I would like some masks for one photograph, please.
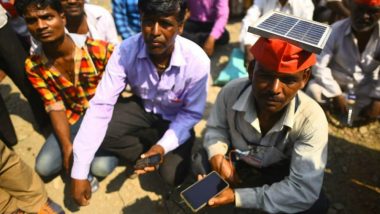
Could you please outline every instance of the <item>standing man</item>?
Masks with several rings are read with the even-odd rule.
[[[141,30],[140,19],[140,15],[138,7],[138,0],[112,0],[112,7],[113,15],[118,33],[120,34],[123,40],[128,38],[140,32]]]
[[[207,82],[210,69],[210,61],[202,49],[194,43],[178,35],[183,31],[185,9],[182,5],[180,0],[139,0],[142,33],[125,40],[114,52],[107,66],[105,74],[90,105],[74,143],[74,160],[72,174],[72,193],[75,200],[81,205],[88,205],[90,197],[90,185],[86,179],[89,171],[89,167],[95,153],[100,147],[132,162],[138,159],[158,154],[162,158],[159,167],[159,171],[165,182],[172,185],[178,185],[185,179],[190,163],[190,155],[194,136],[193,127],[201,118],[205,107],[207,94]],[[125,99],[119,97],[127,83],[131,86],[133,96]],[[158,165],[135,171],[138,175],[157,169]]]
[[[332,103],[333,111],[338,115],[347,115],[347,103],[345,95],[347,93],[348,83],[354,84],[354,90],[357,97],[353,112],[355,118],[358,116],[368,120],[374,119],[380,117],[380,82],[379,78],[380,70],[380,30],[379,26],[380,14],[380,0],[354,0],[352,5],[350,17],[335,23],[332,27],[332,33],[322,53],[318,56],[318,60],[313,72],[314,77],[307,88],[308,94],[321,103]]]
[[[300,90],[306,85],[311,73],[310,67],[315,64],[316,58],[314,54],[279,39],[267,39],[261,37],[250,49],[256,61],[251,61],[249,68],[250,79],[237,79],[225,86],[220,93],[208,119],[204,143],[211,169],[216,171],[228,181],[232,186],[207,203],[211,206],[216,206],[233,203],[236,207],[243,208],[259,209],[269,213],[326,213],[328,208],[328,202],[321,191],[327,156],[328,124],[323,111],[317,103]],[[235,165],[231,163],[231,159],[226,159],[227,153],[231,158],[235,157],[238,160]],[[240,178],[243,182],[243,186],[235,186]],[[253,174],[244,176],[241,172],[248,172]]]
[[[208,56],[212,56],[214,52],[215,44],[224,45],[229,42],[229,33],[225,27],[226,27],[229,15],[228,0],[188,0],[187,3],[190,12],[190,16],[185,25],[183,36],[191,40],[196,43],[204,49]]]
[[[71,34],[65,33],[65,28],[66,20],[60,0],[18,0],[15,5],[17,10],[25,19],[28,28],[32,36],[41,43],[41,50],[27,58],[25,67],[29,79],[32,84],[40,94],[44,102],[46,111],[49,115],[53,128],[54,133],[49,136],[39,153],[36,160],[36,170],[39,175],[43,177],[49,177],[58,173],[64,167],[68,174],[70,170],[70,164],[72,157],[72,141],[78,130],[84,114],[89,105],[89,101],[93,96],[113,49],[113,45],[103,41],[90,39],[83,35]],[[116,167],[118,158],[106,156],[97,158],[92,165],[92,172],[98,176],[104,177]]]

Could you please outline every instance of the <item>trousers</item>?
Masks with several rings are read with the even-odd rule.
[[[47,139],[40,151],[36,159],[36,164],[35,169],[38,174],[43,177],[49,177],[54,175],[61,171],[63,164],[62,154],[59,141],[53,132]],[[118,158],[108,153],[99,151],[96,155],[91,165],[91,172],[94,176],[99,177],[104,177],[110,174],[118,164]],[[82,117],[80,120],[70,127],[70,131],[72,143],[78,131],[82,121]]]
[[[170,121],[165,120],[159,115],[151,113],[145,111],[141,100],[138,96],[133,96],[128,98],[120,98],[116,104],[114,110],[113,115],[109,124],[104,141],[102,142],[101,149],[111,152],[130,162],[134,162],[139,158],[142,153],[147,151],[152,146],[161,138],[170,125]],[[174,150],[166,154],[162,163],[159,168],[159,172],[165,183],[174,186],[181,184],[186,177],[190,164],[191,149],[195,136],[194,131],[191,130],[191,138]]]
[[[214,25],[214,23],[208,22],[202,22],[190,20],[188,20],[185,25],[184,30],[182,36],[198,44],[198,45],[202,47],[204,43],[210,34]],[[229,41],[229,32],[225,29],[221,37],[216,40],[216,44],[219,45],[223,45],[228,43]]]
[[[22,161],[18,155],[5,146],[5,145],[0,139],[0,213],[11,213],[19,209],[29,213],[37,213],[41,207],[45,204],[48,199],[43,183],[37,174],[26,164]]]

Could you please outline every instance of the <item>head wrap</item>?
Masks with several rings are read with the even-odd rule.
[[[371,6],[379,7],[380,5],[380,0],[354,0],[355,3],[360,4]]]
[[[254,57],[256,61],[260,63],[263,67],[269,70],[276,71],[282,73],[295,73],[306,69],[315,64],[316,60],[316,54],[306,51],[299,47],[291,44],[285,41],[278,39],[269,39],[262,37],[252,46],[250,50]]]

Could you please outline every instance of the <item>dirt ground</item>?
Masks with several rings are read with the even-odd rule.
[[[329,145],[328,162],[325,174],[324,189],[331,203],[330,214],[339,213],[380,213],[380,122],[377,121],[366,125],[352,128],[341,128],[331,124],[329,128]],[[65,175],[59,176],[46,184],[47,191],[52,199],[64,206],[67,213],[183,213],[189,213],[176,194],[172,194],[167,201],[168,190],[162,184],[158,175],[154,173],[136,178],[131,178],[129,168],[121,165],[109,176],[100,183],[100,189],[93,195],[90,206],[78,208],[70,198],[69,185],[64,185],[68,180]],[[19,142],[14,150],[33,168],[35,158],[45,139],[33,129],[33,118],[29,105],[8,77],[0,83],[0,92],[5,100],[18,136]],[[238,47],[238,37],[240,26],[238,18],[228,24],[227,28],[231,34],[230,44],[216,49],[216,54],[212,58],[212,76],[214,80],[218,73],[225,65],[228,60],[229,54],[234,47]],[[206,112],[203,118],[196,127],[196,132],[199,142],[202,138],[202,131],[205,125],[209,112],[220,89],[216,86],[210,86]],[[223,208],[212,211],[208,210],[203,213],[230,213],[234,210],[230,208]],[[100,0],[94,2],[109,8],[109,2]]]

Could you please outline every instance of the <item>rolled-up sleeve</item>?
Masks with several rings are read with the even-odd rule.
[[[204,140],[204,146],[208,154],[208,157],[211,158],[214,156],[219,154],[224,155],[227,153],[229,146],[229,141],[230,137],[227,118],[226,103],[226,98],[229,98],[224,87],[219,94],[208,119],[206,128],[207,128]]]
[[[37,91],[40,95],[45,107],[46,112],[55,111],[65,110],[65,106],[60,95],[59,96],[59,92],[55,90],[55,88],[48,87],[48,85],[42,77],[35,71],[40,69],[42,67],[40,67],[34,63],[32,59],[28,58],[26,59],[25,66],[27,76],[32,85]]]

